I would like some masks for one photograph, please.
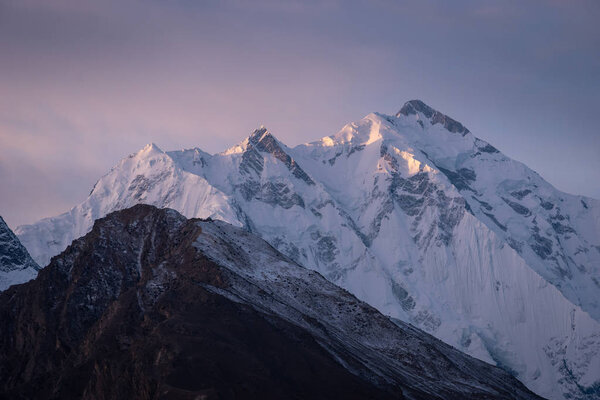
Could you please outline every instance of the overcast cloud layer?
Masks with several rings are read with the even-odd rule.
[[[463,123],[475,134],[534,169],[562,191],[600,198],[600,23],[599,1],[439,1],[333,1],[139,1],[127,0],[94,2],[61,0],[0,0],[0,213],[12,227],[66,211],[85,198],[96,180],[121,158],[153,141],[165,150],[198,146],[213,153],[234,145],[263,123],[281,140],[290,146],[327,136],[372,111],[394,114],[408,99],[418,98]]]

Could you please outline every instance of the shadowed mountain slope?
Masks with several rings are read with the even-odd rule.
[[[300,267],[259,238],[243,230],[219,221],[188,220],[174,210],[138,205],[98,220],[89,234],[73,242],[29,283],[11,287],[0,295],[0,398],[162,398],[167,399],[222,398],[345,398],[468,399],[537,399],[516,379],[500,369],[463,354],[423,332],[401,322],[396,323],[315,272]]]
[[[0,291],[4,290],[14,284],[19,284],[33,279],[37,274],[39,267],[31,257],[25,248],[7,225],[2,217],[0,217]]]

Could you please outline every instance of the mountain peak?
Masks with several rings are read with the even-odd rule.
[[[264,143],[268,143],[275,144],[279,147],[278,141],[269,131],[264,125],[260,125],[260,127],[256,129],[247,137],[242,141],[236,145],[224,151],[222,154],[228,154],[243,153],[250,149],[264,147]]]
[[[302,180],[309,185],[314,185],[314,182],[287,152],[286,146],[281,143],[263,126],[253,132],[248,139],[247,148],[251,148],[257,151],[270,154],[284,164],[297,178]]]
[[[464,136],[470,131],[459,122],[427,105],[421,100],[416,99],[406,102],[395,117],[415,115],[421,115],[428,119],[432,125],[438,124],[438,123],[443,125],[445,129],[453,133],[459,133]]]
[[[420,112],[428,118],[431,118],[436,111],[421,100],[416,99],[414,100],[407,101],[396,115],[397,117],[400,114],[407,116],[416,114]]]
[[[161,149],[153,142],[147,144],[137,153],[140,154],[145,154],[160,153],[164,153],[162,149]]]
[[[248,141],[253,144],[259,143],[262,140],[269,137],[274,139],[273,135],[272,135],[264,125],[261,125],[259,128],[254,130],[248,138]]]

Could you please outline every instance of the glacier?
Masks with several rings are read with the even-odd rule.
[[[91,229],[93,221],[113,211],[143,203],[175,209],[187,217],[216,218],[258,234],[293,261],[317,271],[387,315],[419,327],[460,350],[511,372],[533,391],[550,399],[591,399],[600,397],[600,200],[560,192],[523,164],[509,158],[490,144],[474,136],[465,126],[418,100],[408,101],[396,115],[373,113],[320,140],[289,148],[262,126],[242,142],[221,153],[211,155],[198,148],[165,152],[152,143],[122,160],[97,182],[87,199],[64,214],[17,228],[16,234],[40,266]]]

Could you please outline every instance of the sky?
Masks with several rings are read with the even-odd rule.
[[[408,99],[419,99],[464,124],[477,136],[489,142],[509,156],[527,164],[560,190],[600,198],[600,4],[594,0],[454,1],[278,1],[106,0],[101,2],[61,0],[0,0],[0,213],[12,228],[63,212],[85,199],[95,182],[122,158],[153,142],[164,150],[198,147],[212,153],[222,151],[246,137],[262,124],[289,147],[329,135],[372,112],[395,114]]]

